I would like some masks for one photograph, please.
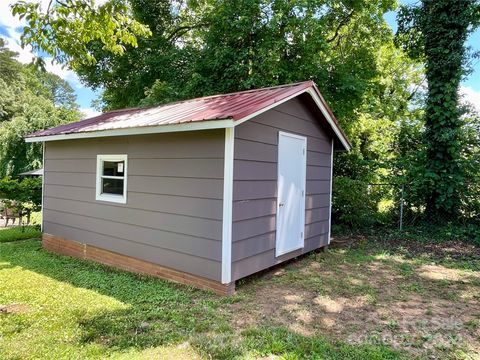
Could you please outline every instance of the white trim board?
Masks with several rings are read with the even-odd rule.
[[[225,128],[225,142],[224,165],[223,203],[222,232],[222,269],[221,280],[223,284],[227,284],[231,282],[232,250],[232,224],[233,190],[234,145],[234,128]]]
[[[127,184],[128,174],[128,154],[109,155],[99,154],[97,155],[96,178],[96,200],[98,201],[118,203],[125,204],[127,203],[127,192],[128,188]],[[102,178],[104,177],[103,172],[103,163],[107,161],[115,162],[120,161],[124,161],[124,176],[120,177],[123,181],[123,195],[119,195],[109,194],[102,193]]]
[[[335,134],[340,140],[343,145],[347,151],[350,151],[351,147],[349,143],[341,131],[318,95],[316,91],[313,87],[310,87],[283,99],[268,106],[254,113],[235,121],[235,126],[242,124],[242,123],[251,119],[288,101],[293,99],[304,93],[308,93],[313,99],[317,106],[325,117],[327,121],[332,128]]]
[[[223,120],[213,120],[209,121],[193,122],[182,124],[176,124],[142,127],[108,130],[97,131],[65,134],[33,137],[24,138],[26,142],[37,142],[62,140],[79,139],[103,137],[139,135],[150,134],[188,131],[205,130],[213,129],[230,128],[234,127],[234,121],[230,119]]]
[[[328,111],[315,90],[316,89],[310,88],[306,89],[306,91],[311,95],[317,105],[318,106],[325,117],[327,121],[331,126],[334,132],[340,140],[347,151],[351,151],[351,146],[338,127]]]
[[[26,142],[37,142],[76,139],[116,136],[123,136],[176,132],[228,128],[232,128],[261,114],[305,93],[310,94],[316,104],[333,130],[335,134],[345,148],[350,151],[351,147],[347,140],[330,114],[314,87],[309,87],[263,108],[249,115],[237,120],[230,119],[202,121],[179,124],[174,124],[120,129],[86,132],[24,138]]]
[[[328,240],[328,244],[330,244],[331,238],[331,234],[332,214],[332,205],[333,197],[332,193],[333,181],[333,166],[334,146],[334,141],[332,137],[331,152],[330,167],[331,165],[330,172],[330,182],[329,203],[329,219]]]

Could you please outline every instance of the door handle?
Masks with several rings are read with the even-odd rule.
[[[284,203],[279,203],[279,207],[283,207],[284,205]]]

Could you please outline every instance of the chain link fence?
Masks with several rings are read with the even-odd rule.
[[[425,207],[419,200],[421,196],[416,188],[409,184],[367,183],[345,178],[335,179],[334,186],[332,213],[333,224],[346,226],[352,229],[369,228],[380,226],[392,229],[402,230],[406,228],[423,225],[440,226],[448,224],[474,224],[480,226],[480,184],[466,184],[465,195],[461,196],[461,202],[458,215],[454,217],[445,215],[441,218],[430,219],[426,216]]]

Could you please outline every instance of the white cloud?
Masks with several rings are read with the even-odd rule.
[[[101,114],[102,113],[94,109],[90,108],[81,108],[80,111],[82,114],[82,119],[85,119],[93,117]]]
[[[34,57],[34,55],[32,47],[28,45],[24,48],[22,48],[20,38],[21,32],[17,31],[27,23],[23,20],[19,20],[17,15],[15,18],[11,13],[11,5],[19,0],[0,0],[0,25],[5,29],[9,36],[3,36],[7,42],[7,47],[13,51],[18,52],[17,60],[23,63],[30,63]],[[72,71],[58,63],[52,62],[52,58],[48,57],[45,58],[46,70],[55,74],[67,81],[75,88],[79,89],[84,87],[81,83],[77,75]],[[50,0],[31,0],[30,2],[40,3],[43,11],[47,9]],[[96,0],[95,2],[97,6],[102,5],[109,0]]]
[[[61,78],[67,81],[75,88],[79,89],[85,87],[81,83],[76,73],[70,70],[66,67],[52,60],[52,58],[45,58],[45,67],[47,71],[57,75]]]
[[[26,63],[30,63],[34,57],[34,55],[31,46],[27,46],[23,48],[20,44],[20,40],[12,37],[3,37],[6,41],[6,47],[15,52],[19,54],[17,55],[16,59],[20,62],[26,64]]]
[[[480,115],[480,91],[477,91],[471,87],[467,86],[462,86],[460,90],[460,93],[464,101],[465,101],[473,106]]]

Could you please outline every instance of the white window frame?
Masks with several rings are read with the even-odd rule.
[[[125,153],[121,155],[97,155],[96,187],[96,201],[103,201],[126,204],[127,200],[127,189],[128,167],[128,157]],[[123,179],[124,181],[123,195],[111,194],[102,193],[102,178]],[[103,164],[105,161],[109,161],[113,162],[122,161],[124,162],[124,176],[107,176],[103,175]]]

